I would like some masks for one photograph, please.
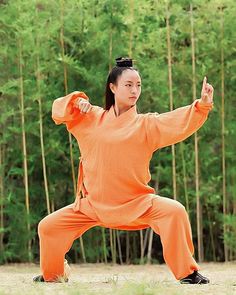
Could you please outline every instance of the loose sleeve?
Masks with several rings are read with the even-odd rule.
[[[75,119],[79,119],[79,115],[81,116],[80,110],[74,105],[77,98],[81,97],[82,98],[89,100],[88,96],[83,92],[75,91],[63,97],[58,98],[54,100],[52,107],[52,118],[57,125],[64,123],[66,124],[75,120]]]
[[[202,104],[199,99],[196,100],[190,105],[183,107],[181,107],[173,111],[167,112],[162,114],[154,113],[150,113],[146,114],[146,122],[147,140],[150,147],[152,151],[177,143],[184,140],[198,130],[204,123],[207,119],[209,111],[213,108],[213,103]]]

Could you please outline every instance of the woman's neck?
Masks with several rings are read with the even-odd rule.
[[[132,106],[128,106],[127,108],[127,106],[125,107],[119,106],[115,103],[114,107],[115,113],[117,117],[123,113],[129,110]]]

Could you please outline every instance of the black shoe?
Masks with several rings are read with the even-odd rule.
[[[33,277],[33,282],[45,282],[43,276],[42,275],[38,275],[38,276]]]
[[[210,282],[208,278],[205,277],[198,273],[198,271],[194,271],[193,273],[182,279],[180,281],[181,284],[208,284]]]
[[[38,275],[38,276],[33,277],[33,282],[45,282],[45,281],[42,275]],[[66,282],[67,283],[68,282],[68,278],[61,278],[56,281],[55,282],[61,283]]]

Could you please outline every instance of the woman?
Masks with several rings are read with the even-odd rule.
[[[122,230],[136,230],[150,227],[160,236],[163,247],[163,254],[165,261],[174,275],[181,283],[200,284],[209,283],[209,280],[198,273],[199,267],[192,256],[194,251],[192,240],[191,229],[188,216],[183,205],[172,199],[158,196],[153,188],[147,185],[151,178],[149,170],[149,165],[153,152],[159,149],[179,142],[188,137],[200,128],[206,120],[209,112],[213,105],[213,88],[204,77],[201,98],[195,101],[190,105],[160,115],[156,113],[137,114],[136,105],[141,93],[141,79],[137,70],[133,68],[131,59],[125,58],[117,58],[115,66],[109,74],[106,87],[106,105],[105,109],[91,104],[85,93],[77,91],[55,100],[52,109],[52,117],[56,124],[64,123],[69,131],[77,139],[81,154],[78,179],[77,196],[75,202],[45,217],[39,224],[40,250],[40,262],[42,274],[34,278],[34,281],[56,282],[63,278],[68,281],[68,265],[63,263],[65,255],[69,250],[74,240],[78,238],[89,229],[95,226],[100,226]]]

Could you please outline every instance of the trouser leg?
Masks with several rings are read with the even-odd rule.
[[[38,229],[39,236],[40,240],[40,265],[43,277],[45,281],[55,281],[59,278],[64,276],[64,262],[65,254],[68,252],[72,245],[73,241],[79,237],[86,231],[92,227],[96,226],[99,223],[95,220],[94,220],[80,212],[74,212],[72,208],[73,204],[56,211],[42,219],[39,224]]]
[[[156,196],[153,201],[153,206],[147,210],[141,218],[143,222],[145,222],[150,225],[154,232],[160,235],[161,242],[163,247],[163,256],[167,265],[168,265],[174,275],[178,280],[185,277],[190,274],[195,270],[199,270],[199,267],[193,257],[194,249],[192,238],[191,228],[188,215],[183,205],[177,201],[167,198]]]

